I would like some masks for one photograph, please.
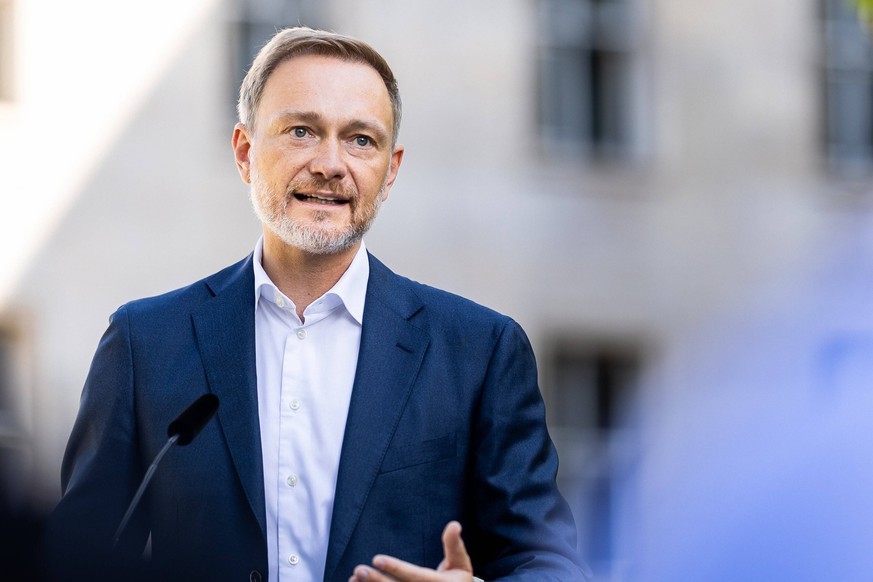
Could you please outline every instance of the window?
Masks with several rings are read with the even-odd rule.
[[[635,0],[540,0],[538,4],[540,25],[538,71],[538,122],[542,139],[547,148],[583,152],[594,157],[627,157],[635,147],[634,104],[639,69],[636,60],[640,38],[639,12]]]
[[[611,579],[619,561],[614,548],[615,494],[622,462],[635,452],[626,417],[631,400],[635,395],[642,362],[642,350],[632,345],[619,342],[615,344],[569,338],[563,338],[553,343],[547,368],[546,396],[550,429],[560,456],[559,485],[571,506],[577,522],[580,550],[594,571],[596,578]]]
[[[13,20],[13,9],[12,0],[0,0],[0,102],[11,101],[13,97],[13,35],[14,31]]]
[[[852,4],[844,0],[823,0],[821,4],[823,25],[823,87],[824,94],[823,137],[825,153],[830,169],[844,175],[865,175],[873,171],[873,45],[870,32],[862,26]]]
[[[230,24],[230,46],[232,52],[230,56],[232,105],[234,114],[238,97],[239,88],[246,73],[257,53],[278,30],[289,26],[302,25],[314,28],[322,28],[326,26],[323,15],[323,9],[317,0],[234,0],[235,17]]]

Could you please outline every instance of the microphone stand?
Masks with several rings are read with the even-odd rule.
[[[132,515],[153,476],[159,463],[167,452],[179,439],[180,434],[174,434],[169,439],[157,455],[147,471],[143,480],[140,486],[128,507],[126,512],[113,537],[113,549],[117,546],[118,542]]]
[[[201,396],[196,400],[171,422],[167,430],[168,440],[152,462],[113,537],[112,548],[115,549],[121,536],[138,504],[158,465],[163,457],[173,445],[185,446],[195,438],[214,415],[219,405],[219,398],[210,392]]]

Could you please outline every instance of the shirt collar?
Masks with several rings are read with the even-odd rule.
[[[326,306],[330,309],[341,303],[358,324],[362,324],[366,292],[369,276],[369,262],[365,245],[363,240],[349,267],[332,288],[308,307],[307,312],[313,310],[320,311],[318,305]],[[276,303],[279,298],[291,305],[292,303],[275,285],[267,274],[262,265],[263,249],[263,235],[257,241],[254,251],[253,259],[255,294],[255,310],[257,310],[261,296],[270,301]]]

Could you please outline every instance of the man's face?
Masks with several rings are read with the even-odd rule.
[[[258,109],[254,112],[255,128],[236,125],[233,142],[238,168],[244,181],[251,184],[251,199],[257,214],[266,227],[265,236],[273,235],[289,246],[314,254],[338,253],[356,245],[371,224],[395,179],[404,149],[392,146],[393,119],[390,98],[380,75],[368,65],[320,56],[300,56],[282,62],[268,78]]]

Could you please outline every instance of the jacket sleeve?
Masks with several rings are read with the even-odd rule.
[[[136,513],[116,548],[112,549],[112,538],[144,473],[138,449],[134,402],[133,369],[128,314],[123,306],[111,317],[109,327],[101,339],[84,386],[78,415],[67,446],[62,467],[62,486],[63,496],[48,521],[44,548],[49,579],[73,580],[119,572],[126,565],[133,564],[142,553],[148,534],[143,510]]]
[[[464,533],[474,559],[474,572],[484,580],[569,582],[586,580],[586,569],[576,551],[576,530],[570,509],[558,490],[555,481],[559,461],[546,426],[544,404],[538,387],[536,364],[528,339],[518,324],[509,319],[502,330],[487,368],[477,416],[478,424],[472,436],[472,465],[470,490],[474,498],[471,509],[476,523]],[[476,556],[488,556],[488,562],[476,563]]]

